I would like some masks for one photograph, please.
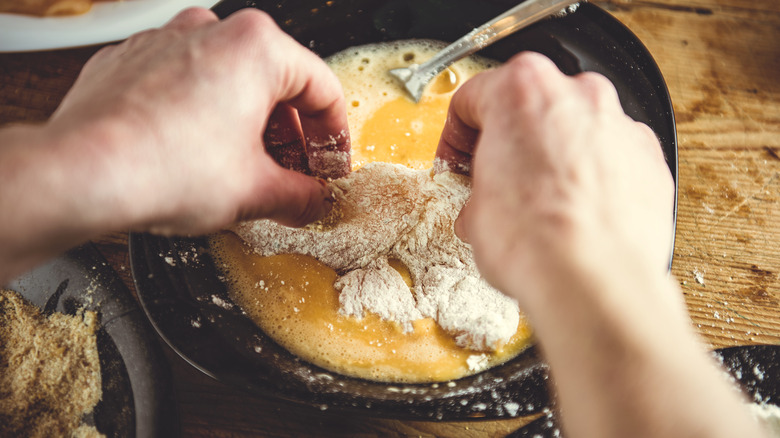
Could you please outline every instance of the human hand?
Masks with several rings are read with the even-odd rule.
[[[516,298],[530,320],[543,356],[550,366],[566,435],[580,437],[763,436],[734,389],[727,384],[694,334],[677,283],[666,275],[672,239],[674,184],[657,140],[649,128],[624,115],[613,86],[603,77],[589,72],[568,78],[541,54],[520,54],[503,66],[470,79],[454,96],[437,152],[437,169],[471,170],[473,181],[471,198],[456,223],[456,232],[471,243],[479,270],[495,287]]]
[[[453,97],[436,156],[455,169],[467,169],[470,160],[473,183],[472,197],[455,225],[457,233],[472,245],[477,264],[487,280],[520,300],[521,306],[531,306],[532,295],[518,290],[519,285],[542,281],[538,277],[554,271],[556,265],[568,263],[588,263],[598,258],[595,249],[608,247],[638,255],[642,263],[661,273],[666,271],[672,241],[674,184],[655,135],[646,125],[631,120],[622,110],[614,87],[602,76],[590,72],[567,78],[552,62],[539,54],[525,53],[517,56],[498,69],[480,74],[465,84]]]
[[[95,181],[103,185],[100,195],[114,204],[115,216],[123,215],[131,228],[164,233],[198,233],[212,231],[239,219],[268,217],[290,226],[301,226],[326,214],[330,208],[330,193],[322,181],[279,166],[265,150],[262,139],[270,115],[275,114],[265,139],[273,145],[273,155],[286,165],[322,177],[339,177],[349,172],[349,138],[344,102],[339,82],[322,60],[281,31],[267,14],[253,9],[244,9],[221,21],[207,9],[188,9],[161,28],[137,34],[121,44],[104,48],[88,62],[48,125],[59,136],[77,135],[83,142],[81,155],[94,161]],[[303,153],[304,134],[308,150]]]

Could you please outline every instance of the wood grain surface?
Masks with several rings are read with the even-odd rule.
[[[629,27],[649,49],[665,77],[674,104],[679,142],[679,205],[673,272],[680,284],[695,327],[712,348],[759,343],[780,344],[780,44],[780,2],[773,0],[667,0],[645,1],[593,1]],[[428,437],[501,437],[527,423],[526,419],[472,422],[422,422],[389,420],[315,411],[250,396],[216,382],[197,371],[167,349],[174,375],[183,436],[220,437],[247,436],[290,437],[306,436],[337,437],[413,436]],[[99,48],[91,47],[58,51],[0,55],[0,125],[17,122],[33,123],[45,121],[57,106],[88,58]],[[120,230],[94,241],[132,292],[126,233]]]

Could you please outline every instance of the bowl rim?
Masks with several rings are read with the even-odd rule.
[[[220,348],[209,355],[222,357],[223,364],[210,359],[196,340],[215,325],[237,325],[251,332],[245,321],[236,323],[236,311],[211,305],[207,295],[210,291],[228,297],[210,277],[198,271],[210,263],[204,237],[164,237],[131,232],[128,240],[133,277],[141,306],[157,332],[173,350],[194,367],[213,378],[251,393],[322,410],[331,409],[387,418],[420,420],[465,420],[510,418],[540,412],[551,404],[548,388],[548,367],[534,346],[515,359],[476,375],[457,380],[451,389],[446,384],[389,384],[346,377],[304,363],[273,342],[263,342],[261,350],[274,360],[283,360],[297,369],[293,372],[279,372],[251,362],[254,337],[237,341],[220,333],[208,333],[210,348]],[[658,126],[651,125],[659,136],[675,183],[674,214],[672,219],[676,224],[678,176],[676,128],[671,98],[660,70],[648,50],[628,28],[596,5],[582,3],[576,13],[557,21],[550,20],[535,24],[528,32],[549,27],[554,34],[556,26],[568,26],[566,20],[576,19],[592,27],[591,31],[618,49],[638,80],[652,89],[641,92],[653,97],[654,113],[649,116]],[[345,385],[365,387],[366,382],[394,390],[383,392],[381,397],[367,397],[344,391]],[[226,1],[215,7],[223,17],[244,3]],[[280,20],[279,25],[304,44],[309,37],[305,32],[294,34],[294,27]],[[314,40],[308,40],[309,46],[324,56],[333,52]],[[168,264],[165,259],[179,260],[188,254],[197,256],[185,263]],[[617,87],[621,98],[633,96],[634,89]],[[267,372],[261,382],[241,374]],[[253,2],[259,9],[269,2],[262,1]],[[634,104],[630,100],[624,107],[629,112]],[[570,39],[565,44],[576,45],[576,40]],[[641,109],[634,108],[642,118]],[[607,68],[596,63],[591,66]],[[470,388],[466,382],[477,385]]]

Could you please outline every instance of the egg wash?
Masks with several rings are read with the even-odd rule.
[[[475,56],[455,63],[431,83],[419,103],[413,103],[397,80],[386,74],[389,69],[423,62],[444,46],[441,42],[411,40],[355,47],[336,54],[326,60],[343,85],[352,140],[352,174],[330,183],[338,202],[333,225],[326,221],[301,229],[290,229],[268,221],[245,223],[210,238],[211,250],[227,281],[230,297],[269,336],[298,357],[332,371],[369,380],[416,383],[446,381],[473,374],[512,359],[530,344],[531,330],[515,302],[492,288],[479,277],[468,246],[455,237],[451,225],[471,192],[469,178],[449,173],[434,176],[430,170],[452,95],[469,77],[498,64]]]

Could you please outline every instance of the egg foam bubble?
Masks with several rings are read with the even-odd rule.
[[[341,82],[345,97],[352,142],[352,161],[354,170],[369,162],[388,162],[405,165],[414,169],[426,169],[432,167],[438,141],[445,123],[450,100],[459,87],[477,73],[496,67],[500,63],[483,57],[473,56],[457,61],[436,77],[427,87],[419,103],[413,101],[398,79],[387,73],[392,69],[420,64],[433,56],[447,44],[439,41],[431,40],[403,40],[348,48],[329,57],[325,60]]]

